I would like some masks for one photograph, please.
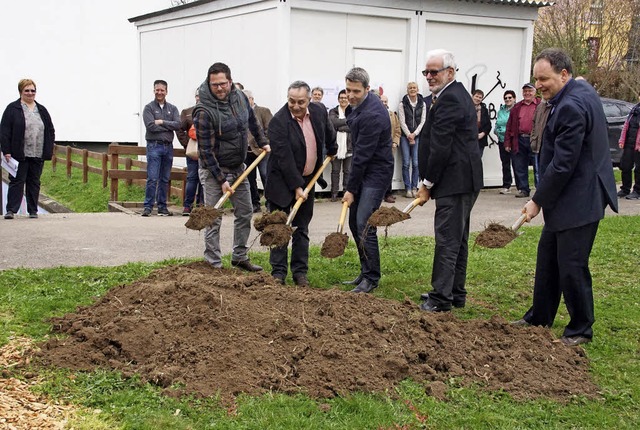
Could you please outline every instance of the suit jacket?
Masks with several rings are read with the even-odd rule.
[[[350,174],[347,187],[348,191],[354,194],[359,194],[363,185],[374,188],[387,189],[392,179],[394,163],[392,151],[391,123],[388,111],[377,96],[369,94],[365,99],[355,110],[349,105],[346,110],[347,124],[351,131],[353,154]]]
[[[302,129],[296,119],[292,117],[286,103],[272,118],[269,125],[268,136],[271,148],[271,153],[268,164],[268,178],[265,190],[265,198],[281,207],[287,207],[294,200],[296,188],[300,187],[304,188],[307,184],[302,175],[306,159],[306,145]],[[314,170],[317,171],[323,161],[323,144],[327,155],[335,155],[337,151],[336,135],[333,127],[328,118],[327,110],[317,103],[310,103],[308,108],[317,146],[317,161]]]
[[[544,130],[540,155],[540,180],[532,199],[542,207],[546,230],[559,231],[578,227],[598,221],[604,217],[604,210],[607,205],[617,212],[616,188],[609,151],[606,119],[600,99],[595,91],[588,83],[571,79],[555,97],[548,101],[552,107]]]
[[[480,147],[484,147],[488,146],[488,137],[491,130],[491,123],[488,110],[485,103],[481,103],[480,107],[481,113],[481,123],[478,130],[480,134],[480,132],[484,132],[485,136],[481,139],[478,140]]]
[[[426,179],[434,184],[431,190],[431,196],[435,199],[452,195],[479,191],[483,185],[483,172],[478,143],[477,114],[470,95],[461,83],[455,81],[443,90],[429,111],[426,123],[421,133],[419,145],[419,170],[421,179]]]

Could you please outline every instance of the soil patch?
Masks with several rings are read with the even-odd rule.
[[[340,256],[344,254],[345,249],[348,243],[348,235],[344,233],[335,232],[329,234],[325,239],[322,245],[321,250],[321,256],[328,258],[335,258]]]
[[[409,214],[399,210],[395,207],[390,207],[382,206],[369,217],[368,224],[377,227],[383,226],[387,227],[393,224],[404,221],[411,218]]]
[[[502,248],[518,236],[512,229],[496,223],[490,223],[485,229],[476,236],[475,243],[480,246],[488,248]]]
[[[217,209],[212,206],[199,206],[194,208],[191,212],[187,221],[185,224],[186,227],[193,230],[201,230],[212,225],[222,214],[222,210]]]
[[[260,239],[260,243],[262,246],[273,247],[280,247],[288,245],[288,244],[291,239],[293,231],[292,227],[286,225],[288,215],[282,211],[273,211],[275,212],[268,213],[256,218],[254,222],[254,226],[257,231],[261,232]]]
[[[576,394],[596,396],[597,390],[588,373],[588,362],[582,349],[564,347],[549,330],[537,327],[518,328],[498,316],[487,320],[459,320],[453,313],[425,314],[411,301],[398,302],[366,294],[355,294],[335,289],[294,288],[281,285],[265,273],[248,274],[230,269],[215,269],[203,262],[161,268],[139,282],[115,287],[94,304],[52,321],[54,333],[68,336],[43,342],[39,357],[43,364],[90,371],[99,367],[118,370],[127,375],[139,374],[143,379],[167,388],[169,394],[191,393],[206,396],[218,394],[229,400],[241,393],[257,395],[272,391],[287,393],[303,392],[315,398],[325,398],[357,392],[392,393],[392,387],[403,379],[410,378],[426,385],[435,396],[443,396],[444,385],[453,380],[464,386],[474,385],[490,391],[503,390],[518,399],[549,397],[566,400]]]

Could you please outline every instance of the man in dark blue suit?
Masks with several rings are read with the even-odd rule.
[[[376,228],[367,224],[373,212],[379,208],[392,178],[393,166],[391,127],[388,111],[376,95],[369,93],[369,75],[363,68],[355,67],[349,71],[345,77],[346,85],[346,93],[349,100],[349,105],[346,110],[347,124],[351,132],[353,151],[351,169],[343,202],[348,202],[350,206],[349,217],[349,226],[357,246],[361,268],[360,273],[354,280],[344,283],[356,285],[352,292],[370,293],[377,287],[381,276],[379,249]]]
[[[304,189],[322,163],[323,149],[329,157],[337,154],[336,133],[328,118],[327,111],[318,104],[311,102],[311,89],[304,81],[296,81],[289,85],[287,103],[273,117],[269,125],[268,135],[272,151],[268,164],[268,172],[265,193],[269,210],[281,210],[288,214],[298,197],[304,200],[291,224],[296,228],[292,236],[291,267],[294,283],[299,286],[309,286],[307,275],[308,269],[309,243],[308,227],[313,215],[314,199],[314,188],[306,195]],[[286,246],[270,249],[270,263],[272,267],[272,275],[284,284],[287,273],[288,250]]]
[[[591,278],[588,263],[599,222],[603,217],[607,205],[617,212],[616,186],[609,154],[606,118],[598,95],[586,81],[577,81],[572,78],[572,63],[570,57],[561,50],[553,48],[542,51],[535,59],[533,71],[536,87],[552,108],[543,132],[540,158],[540,181],[533,197],[523,208],[528,220],[537,216],[542,208],[545,223],[538,246],[533,303],[522,319],[513,324],[552,326],[562,295],[571,318],[560,340],[569,347],[589,342],[593,336],[592,326],[595,321]]]
[[[419,173],[423,182],[417,196],[422,199],[421,206],[431,198],[435,199],[436,209],[434,217],[435,247],[431,282],[433,291],[422,295],[421,309],[428,312],[450,311],[452,306],[464,308],[467,294],[465,290],[470,214],[483,183],[483,172],[478,140],[477,114],[470,95],[463,85],[455,80],[456,66],[453,53],[439,49],[427,53],[426,69],[422,72],[428,83],[433,99],[426,123],[421,133],[419,152]]]

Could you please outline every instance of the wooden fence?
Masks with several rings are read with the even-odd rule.
[[[88,172],[101,175],[103,189],[110,183],[110,201],[114,202],[118,200],[118,192],[119,180],[124,180],[127,185],[135,184],[144,187],[146,183],[147,163],[124,156],[135,155],[146,155],[146,148],[142,147],[123,145],[113,143],[109,145],[107,153],[99,153],[67,146],[55,145],[52,160],[52,167],[55,172],[59,163],[65,165],[67,177],[71,177],[73,168],[82,170],[82,183],[88,182]],[[172,168],[169,185],[168,196],[178,197],[182,202],[185,192],[187,172],[186,168]],[[185,157],[185,150],[181,148],[173,148],[174,157]],[[89,158],[101,160],[101,167],[90,166],[88,162]],[[182,187],[173,187],[170,181],[182,181]],[[83,161],[79,162],[72,160],[72,155],[79,155]]]

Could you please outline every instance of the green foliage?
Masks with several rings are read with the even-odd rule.
[[[594,342],[585,346],[595,381],[601,387],[602,397],[595,400],[573,397],[564,404],[550,400],[516,401],[504,392],[487,393],[449,381],[445,401],[440,401],[425,394],[425,387],[414,381],[403,381],[393,392],[377,395],[358,394],[332,399],[314,400],[302,395],[290,396],[272,393],[259,397],[239,396],[232,405],[216,399],[174,398],[165,396],[160,389],[134,378],[126,379],[115,373],[103,371],[87,373],[53,369],[42,374],[46,380],[37,389],[55,399],[66,401],[84,408],[71,424],[78,429],[350,429],[546,429],[603,428],[634,429],[640,427],[640,318],[638,268],[640,261],[640,217],[616,216],[602,220],[591,258],[596,318]],[[168,261],[160,264],[131,264],[110,268],[83,267],[36,270],[17,269],[0,272],[0,345],[12,335],[28,335],[40,340],[49,332],[46,318],[72,311],[78,305],[86,305],[115,285],[130,282],[147,274],[153,269],[177,261]],[[522,227],[523,234],[503,249],[487,249],[471,246],[467,284],[469,295],[467,307],[453,311],[460,318],[486,318],[496,314],[512,319],[519,318],[530,305],[539,227]],[[419,294],[429,289],[434,242],[430,237],[395,238],[381,239],[382,281],[374,295],[397,300],[418,300]],[[359,266],[354,244],[351,240],[344,256],[331,260],[320,257],[318,246],[311,249],[309,276],[312,284],[321,288],[336,288],[340,281],[357,276]],[[552,331],[559,335],[569,318],[562,304]],[[251,258],[262,265],[268,261],[267,253],[254,253]]]

